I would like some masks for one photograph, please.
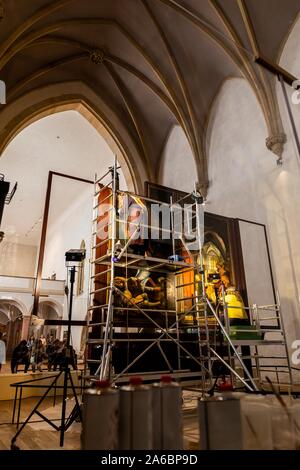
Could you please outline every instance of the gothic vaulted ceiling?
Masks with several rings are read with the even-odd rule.
[[[0,5],[0,78],[6,82],[8,106],[33,90],[44,88],[64,82],[82,82],[98,94],[111,112],[126,129],[126,134],[133,142],[149,179],[155,180],[161,152],[171,127],[178,122],[184,129],[193,151],[197,165],[199,181],[205,191],[207,184],[206,149],[207,129],[213,102],[223,82],[230,77],[243,77],[249,82],[262,108],[268,129],[267,146],[277,154],[284,136],[275,93],[275,79],[256,64],[253,57],[259,53],[277,64],[285,41],[300,11],[299,0],[73,0],[1,0]],[[112,125],[112,117],[107,115],[107,122]],[[0,109],[0,119],[4,108]]]

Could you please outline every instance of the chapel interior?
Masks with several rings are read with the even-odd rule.
[[[135,450],[139,449],[216,450],[300,450],[300,215],[300,3],[295,0],[0,0],[0,450]]]

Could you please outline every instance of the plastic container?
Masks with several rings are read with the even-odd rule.
[[[241,411],[240,399],[235,397],[229,392],[218,396],[205,399],[199,399],[198,404],[200,443],[201,450],[243,450],[243,429]]]
[[[296,403],[293,404],[291,408],[291,413],[294,421],[295,437],[295,446],[296,450],[300,450],[300,400],[297,400]]]
[[[292,416],[292,407],[288,406],[289,411],[289,415],[285,410],[280,404],[275,404],[271,406],[272,422],[273,449],[278,450],[294,450],[296,447],[295,431],[295,427]]]
[[[152,450],[152,391],[149,386],[143,385],[141,377],[132,377],[128,386],[121,387],[120,392],[119,426],[119,450]]]
[[[160,383],[154,384],[152,390],[153,425],[153,449],[158,450],[181,450],[183,446],[182,415],[182,392],[181,388],[177,383],[172,381],[172,377],[168,375],[161,377]]]
[[[261,395],[245,395],[241,400],[242,421],[243,427],[243,448],[246,450],[273,450],[272,422],[272,408],[266,401],[265,397]]]
[[[113,450],[118,449],[118,421],[119,399],[119,391],[111,388],[108,381],[98,381],[89,389],[85,391],[83,399],[83,420],[81,438],[82,450]]]

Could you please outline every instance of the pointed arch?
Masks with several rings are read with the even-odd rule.
[[[94,92],[87,84],[80,81],[63,82],[39,88],[23,95],[6,106],[2,113],[2,129],[0,133],[0,156],[13,138],[27,126],[42,118],[58,112],[69,110],[76,110],[97,130],[117,157],[121,165],[128,188],[133,191],[142,191],[144,181],[150,178],[135,142],[118,116],[107,104],[104,99]]]

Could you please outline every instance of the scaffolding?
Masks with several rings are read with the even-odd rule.
[[[170,373],[179,380],[199,383],[203,393],[212,389],[216,362],[224,367],[235,384],[240,384],[250,391],[258,391],[263,383],[262,373],[270,368],[261,366],[261,359],[269,358],[261,354],[259,348],[267,345],[284,345],[288,359],[285,336],[279,306],[247,307],[251,325],[233,331],[229,323],[228,308],[223,291],[224,321],[220,320],[218,313],[206,295],[205,272],[202,255],[203,221],[202,199],[196,188],[188,195],[177,201],[162,202],[119,189],[118,167],[116,163],[100,178],[95,177],[92,240],[92,251],[90,269],[89,302],[87,317],[87,340],[85,377],[91,380],[107,379],[116,384],[127,382],[132,374],[138,373],[150,381],[156,379],[162,374]],[[138,249],[145,232],[151,230],[165,240],[169,238],[168,253],[164,254],[165,248],[157,255],[146,249],[140,253]],[[131,216],[129,209],[132,201],[139,207],[140,213],[145,214],[152,203],[169,213],[170,227],[161,226],[158,219]],[[276,328],[261,322],[260,312],[275,309]],[[130,295],[127,284],[129,279],[137,279],[138,273],[142,273],[143,278],[135,282],[143,289],[135,296]],[[139,366],[151,352],[154,364],[158,353],[160,360],[156,369]],[[182,222],[183,218],[196,235],[190,243],[182,233]],[[147,292],[166,296],[164,302],[150,301]],[[251,347],[250,355],[245,358],[238,348],[246,344]],[[282,338],[268,341],[265,335],[271,330],[274,335],[274,329]],[[290,385],[293,381],[289,360],[286,369]],[[256,378],[251,372],[247,359],[256,370]],[[240,339],[243,334],[252,334],[253,338]],[[153,275],[157,281],[151,280],[150,287],[147,283]],[[170,303],[167,291],[172,293]],[[220,336],[223,348],[220,352]],[[279,369],[275,367],[276,378]]]

